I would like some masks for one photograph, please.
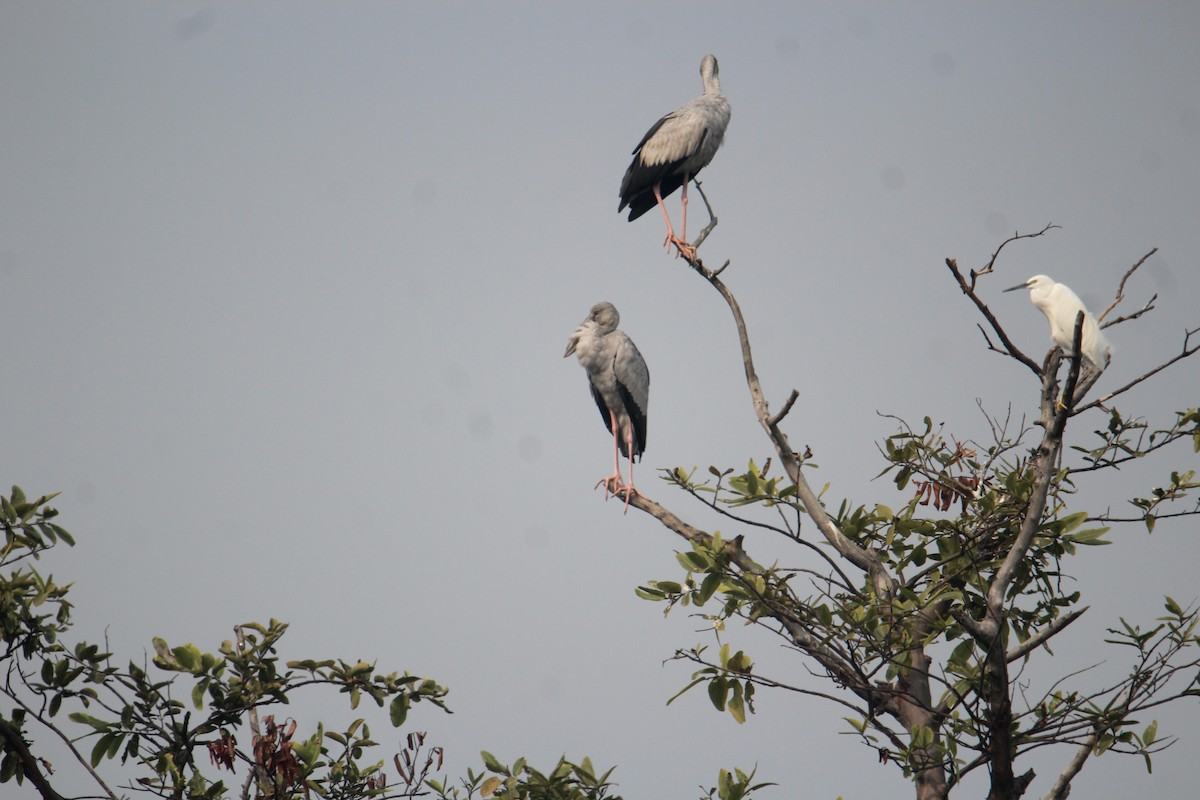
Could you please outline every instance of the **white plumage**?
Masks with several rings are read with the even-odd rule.
[[[1056,282],[1046,275],[1035,275],[1023,283],[1005,290],[1013,291],[1028,287],[1030,291],[1030,300],[1046,317],[1049,322],[1052,339],[1067,356],[1071,355],[1076,318],[1079,311],[1085,312],[1081,338],[1082,357],[1097,374],[1107,367],[1111,358],[1111,347],[1099,327],[1097,321],[1074,292],[1064,284]]]
[[[717,59],[710,53],[702,59],[700,70],[704,89],[703,94],[664,116],[646,133],[633,152],[633,159],[621,182],[619,211],[630,207],[628,219],[632,222],[657,204],[662,211],[668,231],[667,242],[672,242],[686,252],[691,250],[686,241],[687,183],[704,167],[710,163],[720,146],[731,117],[730,104],[721,91]],[[681,187],[682,220],[680,237],[675,236],[663,199]]]
[[[649,374],[646,362],[631,339],[624,331],[618,330],[619,314],[610,302],[601,302],[594,305],[585,319],[570,336],[564,357],[575,354],[587,373],[591,392],[606,426],[614,437],[614,474],[602,480],[608,493],[625,493],[627,505],[631,495],[636,493],[633,478],[633,463],[644,451],[646,442]],[[617,450],[630,460],[628,487],[622,488]]]

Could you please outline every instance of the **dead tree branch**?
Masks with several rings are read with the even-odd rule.
[[[1001,243],[993,253],[986,265],[978,270],[970,270],[969,290],[973,293],[978,278],[984,275],[993,273],[996,262],[1001,252],[1008,244],[1022,239],[1039,237],[1054,229],[1059,229],[1060,227],[1049,222],[1043,229],[1034,233],[1022,234],[1018,232]]]
[[[1119,283],[1117,291],[1112,301],[1096,318],[1099,323],[1103,322],[1105,318],[1124,298],[1124,292],[1125,286],[1130,277],[1152,256],[1157,252],[1158,248],[1154,247],[1126,271]],[[1110,327],[1126,320],[1135,318],[1152,309],[1154,301],[1158,298],[1156,293],[1141,310],[1132,315],[1119,318],[1101,327]]]
[[[974,286],[976,277],[992,270],[992,261],[986,268],[986,272],[972,273],[971,282],[967,281],[960,271],[955,259],[947,258],[945,262],[955,278],[962,292],[969,297],[991,326],[1004,346],[1004,351],[994,347],[985,331],[984,336],[988,341],[989,349],[1008,355],[1026,366],[1036,375],[1041,376],[1040,366],[1014,345],[997,319],[975,291]],[[993,260],[999,253],[999,248],[993,256]]]
[[[1081,413],[1091,408],[1100,406],[1121,395],[1151,377],[1178,362],[1193,355],[1200,350],[1200,344],[1192,345],[1191,338],[1200,332],[1200,328],[1186,330],[1182,348],[1180,353],[1130,381],[1119,388],[1077,409],[1076,413]]]

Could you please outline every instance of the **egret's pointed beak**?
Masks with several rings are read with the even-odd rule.
[[[1009,292],[1018,290],[1028,288],[1028,281],[1022,283],[1012,287],[1003,290],[1003,292]]]

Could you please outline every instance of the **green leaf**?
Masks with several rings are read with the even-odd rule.
[[[110,724],[104,721],[91,716],[82,712],[72,712],[68,717],[71,721],[82,724],[88,725],[99,731],[108,730]]]
[[[1085,545],[1106,545],[1112,542],[1100,538],[1112,528],[1103,526],[1102,528],[1089,529],[1064,537],[1068,541],[1078,544]]]
[[[708,601],[720,586],[722,579],[720,573],[714,572],[708,574],[702,582],[696,601],[698,605],[702,605]]]
[[[739,650],[730,658],[726,664],[726,668],[733,672],[741,674],[748,674],[752,671],[753,665],[753,661],[743,651]]]
[[[191,698],[195,709],[200,710],[204,708],[204,696],[210,682],[206,679],[197,681],[193,687],[191,694]]]
[[[0,783],[5,783],[12,779],[16,774],[21,761],[14,750],[11,750],[6,753],[2,762],[0,762]]]
[[[635,588],[635,592],[636,596],[642,599],[654,601],[660,601],[665,599],[665,593],[655,588],[645,587],[640,586]]]
[[[709,682],[708,691],[709,698],[715,708],[719,711],[725,711],[727,688],[726,682],[723,678],[715,677]]]
[[[735,720],[740,724],[745,723],[746,715],[741,684],[733,682],[732,686],[733,690],[732,696],[729,700],[727,704],[729,711]]]
[[[410,705],[410,697],[406,694],[399,694],[392,699],[389,708],[389,712],[391,724],[395,727],[400,727],[405,722]]]
[[[711,562],[704,556],[694,551],[690,551],[676,554],[677,560],[684,569],[690,572],[706,572]]]
[[[72,536],[62,527],[53,523],[47,523],[48,527],[52,529],[57,534],[58,538],[70,546],[75,546],[75,542]]]
[[[673,696],[667,700],[666,705],[669,705],[692,688],[705,680],[702,676],[693,680],[686,686]]]
[[[504,775],[509,775],[508,769],[491,754],[487,751],[481,751],[481,756],[486,768],[493,772]]]
[[[971,657],[974,652],[975,644],[973,639],[968,637],[958,644],[952,652],[949,659],[950,664],[964,667],[969,665]]]
[[[91,752],[90,761],[92,767],[96,767],[105,758],[115,736],[118,746],[120,739],[120,734],[110,732],[105,734],[98,739]]]
[[[201,660],[201,653],[197,647],[193,644],[188,644],[173,648],[172,653],[179,664],[186,671],[193,672],[199,667]]]

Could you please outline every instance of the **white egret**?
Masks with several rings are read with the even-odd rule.
[[[633,221],[657,204],[663,214],[667,229],[667,237],[663,244],[673,243],[689,258],[694,257],[694,250],[686,241],[687,202],[688,182],[704,167],[710,163],[721,144],[731,116],[730,104],[721,91],[717,58],[709,53],[702,60],[700,67],[704,93],[659,119],[648,131],[633,151],[633,159],[621,183],[619,212],[629,205],[628,221]],[[680,236],[675,235],[663,199],[681,187],[682,222]]]
[[[570,336],[564,357],[575,354],[587,373],[591,392],[606,426],[614,438],[614,473],[597,484],[604,484],[606,493],[624,494],[626,509],[632,495],[637,493],[634,485],[633,462],[641,457],[646,445],[649,372],[645,361],[631,339],[624,331],[618,330],[619,314],[610,302],[601,302],[594,305],[585,319]],[[629,484],[622,486],[617,450],[629,460]]]
[[[1049,322],[1052,338],[1065,355],[1072,356],[1074,328],[1078,312],[1084,311],[1084,318],[1081,340],[1082,355],[1087,364],[1098,374],[1108,366],[1111,358],[1111,347],[1101,331],[1095,318],[1071,289],[1045,275],[1035,275],[1023,283],[1003,291],[1008,292],[1026,288],[1030,289],[1030,300],[1046,317]]]

